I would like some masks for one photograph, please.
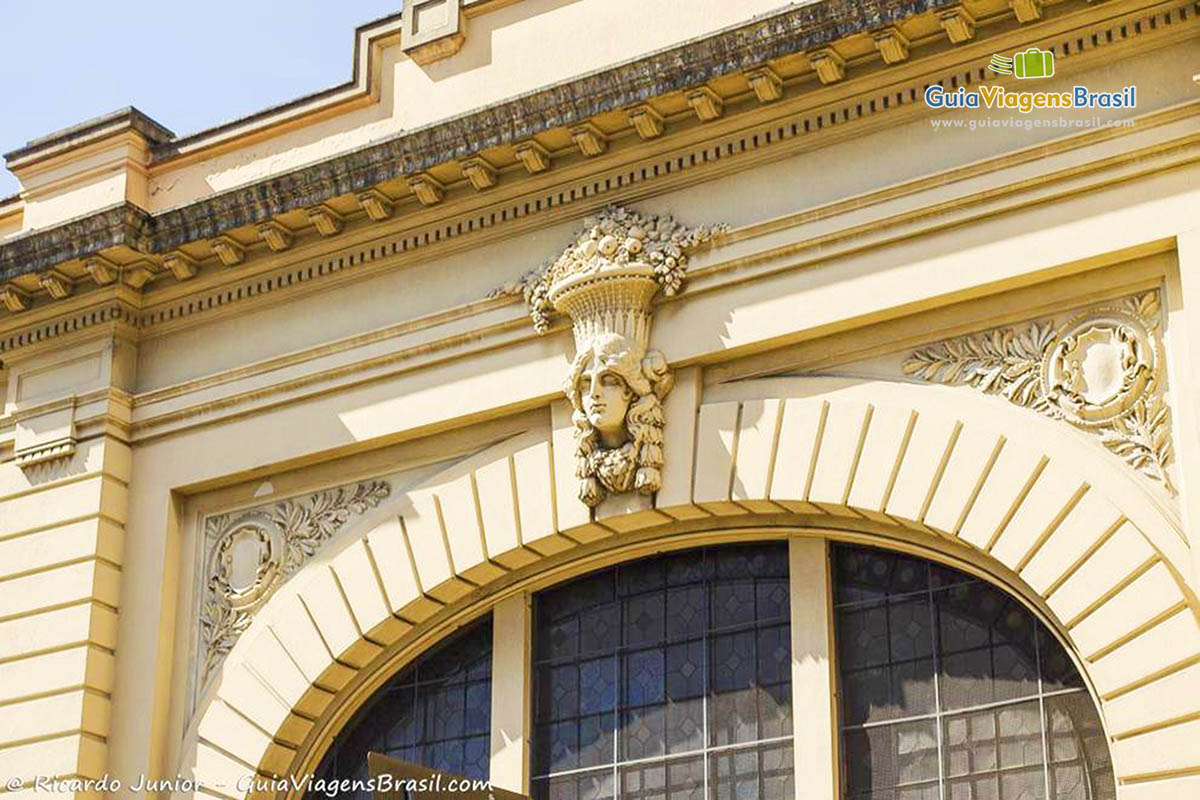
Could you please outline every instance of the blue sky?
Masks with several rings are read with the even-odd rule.
[[[358,25],[400,10],[400,0],[343,0],[331,3],[312,0],[207,0],[199,3],[156,0],[47,0],[4,3],[0,26],[0,152],[9,152],[33,138],[132,104],[177,134],[184,135],[348,80],[351,74],[353,30]],[[0,168],[0,198],[14,194],[20,187],[10,173]]]

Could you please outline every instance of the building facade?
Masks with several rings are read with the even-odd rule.
[[[631,0],[414,0],[403,12],[358,29],[348,84],[183,138],[132,108],[33,141],[5,158],[23,189],[0,206],[0,796],[299,798],[364,772],[372,750],[539,798],[1032,798],[1184,800],[1200,790],[1200,258],[1200,6],[1192,0],[978,0],[648,3]]]

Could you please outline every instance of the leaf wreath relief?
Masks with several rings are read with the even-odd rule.
[[[390,489],[386,482],[376,481],[319,492],[299,501],[291,500],[278,503],[272,513],[273,520],[284,531],[287,547],[281,574],[286,578],[300,567],[354,514],[360,514],[388,496]]]
[[[1167,469],[1173,459],[1173,449],[1170,439],[1170,427],[1169,410],[1161,397],[1153,397],[1148,401],[1144,399],[1138,401],[1127,414],[1114,420],[1111,428],[1101,429],[1099,435],[1108,449],[1125,460],[1129,465],[1146,473],[1162,483],[1173,495],[1175,491]]]
[[[247,607],[236,608],[227,575],[222,575],[218,566],[208,577],[207,595],[201,611],[200,634],[203,655],[202,682],[206,680],[229,652],[250,623],[254,612],[268,599],[281,582],[297,571],[343,526],[352,518],[379,504],[390,492],[390,485],[383,481],[372,481],[323,491],[301,498],[282,501],[266,509],[261,508],[208,518],[206,526],[209,537],[221,536],[221,540],[245,527],[246,520],[265,514],[282,534],[283,550],[271,584]],[[222,545],[219,540],[209,553],[217,553]]]
[[[952,339],[915,351],[902,363],[903,374],[923,381],[970,386],[981,392],[1001,396],[1007,400],[1096,435],[1107,449],[1130,466],[1175,493],[1168,469],[1174,459],[1170,435],[1170,413],[1156,375],[1150,377],[1143,394],[1111,417],[1097,421],[1082,421],[1065,407],[1061,389],[1046,386],[1044,377],[1057,349],[1069,340],[1050,321],[1030,323],[1025,329],[1002,328]],[[1113,314],[1140,327],[1150,343],[1159,331],[1160,304],[1157,290],[1122,300],[1118,308],[1095,309],[1075,319],[1074,332],[1091,325],[1102,327],[1113,325]]]
[[[201,620],[203,637],[208,643],[201,675],[205,680],[232,649],[238,638],[249,625],[251,618],[250,614],[244,611],[232,609],[228,604],[220,602],[211,602],[206,605]]]
[[[916,351],[903,365],[903,373],[931,382],[969,385],[985,393],[998,394],[1019,405],[1041,409],[1049,406],[1042,384],[1040,366],[1056,339],[1052,326],[1035,324],[1023,332],[1008,328],[947,341],[933,347]]]

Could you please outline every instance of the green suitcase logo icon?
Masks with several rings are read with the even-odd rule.
[[[1014,54],[1014,74],[1019,79],[1026,79],[1051,77],[1054,73],[1054,57],[1053,53],[1035,48],[1030,48],[1026,52]]]
[[[992,58],[989,67],[993,72],[1000,74],[1011,74],[1020,79],[1044,78],[1054,76],[1054,53],[1036,48],[1031,48],[1025,51],[1017,53],[1010,58],[996,54]]]

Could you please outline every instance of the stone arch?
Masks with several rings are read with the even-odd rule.
[[[1107,727],[1122,798],[1176,798],[1200,787],[1200,707],[1183,706],[1200,680],[1200,635],[1195,598],[1183,578],[1190,558],[1179,521],[1157,495],[1100,448],[1066,428],[1000,401],[944,387],[827,378],[784,378],[742,382],[708,390],[689,432],[686,420],[670,419],[667,459],[675,461],[656,500],[603,506],[587,517],[574,497],[568,427],[516,436],[455,465],[380,509],[341,540],[341,551],[307,567],[273,597],[227,659],[190,726],[182,768],[202,784],[234,786],[252,774],[285,775],[309,765],[315,720],[323,724],[346,687],[426,644],[526,578],[612,545],[707,530],[779,526],[847,531],[863,540],[889,531],[940,552],[962,551],[1043,616],[1067,642],[1097,699]]]

